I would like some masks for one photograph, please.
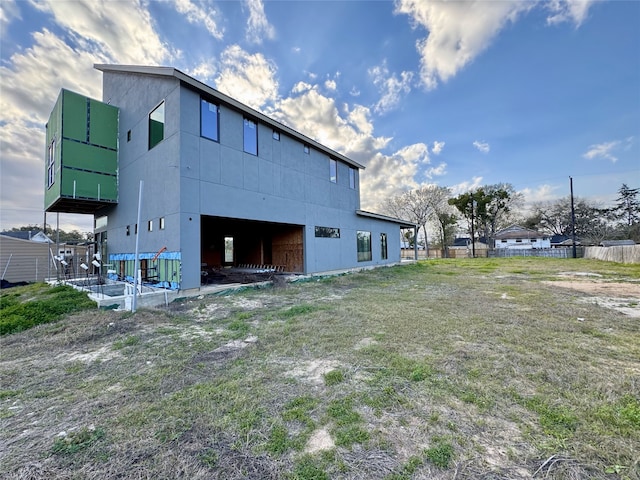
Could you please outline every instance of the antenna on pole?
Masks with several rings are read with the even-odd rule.
[[[571,216],[572,238],[572,249],[573,259],[577,258],[576,244],[575,215],[574,201],[573,190],[573,183],[571,175],[570,178],[570,187],[571,209]]]

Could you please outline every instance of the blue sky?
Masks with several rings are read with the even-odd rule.
[[[101,73],[93,69],[93,63],[173,66],[259,110],[367,166],[361,177],[362,208],[377,211],[386,197],[429,183],[450,187],[457,194],[479,185],[508,182],[530,203],[567,196],[572,175],[575,194],[604,206],[611,204],[623,182],[635,189],[640,184],[640,1],[551,0],[547,1],[272,1],[218,2],[206,0],[128,1],[2,0],[0,52],[0,229],[43,221],[44,125],[61,87],[101,99]],[[61,228],[91,231],[91,218],[61,214]]]

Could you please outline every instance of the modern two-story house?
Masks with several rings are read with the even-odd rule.
[[[361,210],[359,181],[362,165],[171,67],[95,65],[103,74],[103,101],[99,101],[62,89],[47,125],[45,211],[94,214],[96,243],[105,268],[122,277],[133,276],[137,242],[142,278],[181,290],[200,287],[204,268],[268,264],[286,272],[310,274],[400,262],[401,229],[415,229],[412,223]]]

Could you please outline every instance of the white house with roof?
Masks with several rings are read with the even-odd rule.
[[[546,234],[540,233],[534,230],[525,228],[518,225],[514,225],[499,231],[495,235],[495,249],[542,249],[551,248],[550,236]]]

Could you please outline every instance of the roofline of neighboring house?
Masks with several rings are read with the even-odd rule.
[[[118,65],[102,64],[94,64],[94,68],[103,72],[114,72],[145,75],[150,75],[166,77],[174,77],[183,83],[194,89],[204,92],[230,107],[247,114],[274,128],[287,134],[314,148],[327,154],[331,157],[338,159],[358,169],[366,169],[363,165],[327,147],[291,128],[274,120],[253,108],[249,107],[190,76],[173,67],[157,66]]]
[[[417,224],[408,221],[395,218],[384,215],[366,211],[362,210],[356,210],[356,214],[360,216],[376,219],[380,220],[387,221],[398,224],[402,227],[409,228],[416,228]]]

